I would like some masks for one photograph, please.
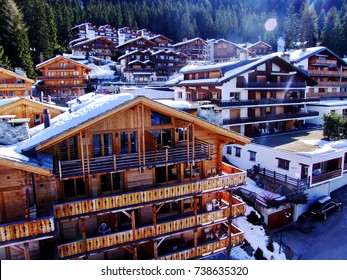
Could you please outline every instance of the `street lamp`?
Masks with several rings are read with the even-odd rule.
[[[283,222],[284,218],[288,218],[291,217],[291,213],[289,212],[282,212],[281,221],[280,234],[279,249],[279,254],[281,254],[282,243],[283,231]]]

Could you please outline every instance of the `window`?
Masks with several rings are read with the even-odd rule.
[[[75,179],[63,180],[64,197],[67,198],[72,198],[84,196],[86,195],[86,188],[85,183],[82,178],[79,178]]]
[[[241,157],[241,148],[237,147],[235,147],[235,157]]]
[[[41,118],[40,114],[35,114],[34,119],[34,124],[35,126],[40,124],[41,122]]]
[[[230,92],[230,99],[233,100],[240,100],[240,92]]]
[[[170,147],[172,147],[172,142],[171,135],[172,137],[171,129],[165,129],[161,130],[156,130],[152,131],[152,133],[156,139],[157,144],[157,148],[160,149]]]
[[[232,154],[232,147],[231,146],[227,146],[227,154],[230,155]]]
[[[154,111],[151,111],[151,123],[152,125],[167,124],[171,124],[171,117],[169,117]]]
[[[250,155],[250,159],[248,160],[252,161],[256,161],[256,152],[252,151],[249,151]]]
[[[178,92],[178,98],[182,98],[183,95],[182,92]]]
[[[284,159],[278,158],[277,157],[278,163],[278,168],[280,168],[285,170],[289,170],[289,165],[290,161]]]
[[[174,181],[178,180],[178,176],[177,165],[175,164],[173,165],[172,165],[157,167],[155,168],[156,178],[156,183],[163,183],[167,182]]]
[[[137,132],[123,132],[120,134],[121,138],[121,152],[122,154],[131,153],[135,153],[138,151],[137,138]]]
[[[95,157],[104,156],[108,156],[112,155],[112,138],[111,134],[97,134],[93,135],[93,141],[94,155]]]
[[[76,141],[76,137],[70,137],[70,138],[65,140],[61,142],[60,147],[60,156],[61,160],[72,160],[77,159],[77,150]]]
[[[103,194],[108,193],[113,193],[121,191],[122,187],[122,173],[112,173],[110,174],[105,174],[100,176],[100,179],[101,191]]]

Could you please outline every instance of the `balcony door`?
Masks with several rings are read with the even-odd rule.
[[[112,155],[112,135],[110,134],[94,134],[93,137],[93,143],[94,157],[108,156]]]

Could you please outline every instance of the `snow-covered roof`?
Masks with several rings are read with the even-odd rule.
[[[234,78],[246,72],[251,70],[260,65],[270,60],[275,59],[280,60],[283,64],[287,64],[288,67],[305,76],[310,80],[312,84],[316,83],[308,77],[306,72],[292,65],[284,60],[278,56],[274,54],[271,54],[263,56],[246,60],[241,60],[229,62],[220,63],[205,65],[194,65],[194,64],[184,67],[179,71],[183,73],[200,72],[215,70],[219,70],[221,73],[221,78],[215,78],[187,80],[180,81],[178,85],[203,84],[218,83],[222,83]]]
[[[271,46],[265,42],[261,41],[259,41],[257,42],[247,46],[246,48],[248,49],[260,44],[263,44],[270,48],[271,48]]]
[[[121,92],[125,92],[130,93],[135,96],[144,96],[148,98],[153,100],[157,100],[170,99],[170,100],[174,99],[174,91],[167,88],[157,87],[123,87],[122,89],[121,87]]]
[[[4,68],[0,67],[0,73],[3,73],[15,78],[23,80],[29,83],[30,83],[34,84],[35,82],[34,80],[30,79],[25,76],[23,76],[15,72],[8,70]]]
[[[202,38],[198,37],[188,40],[180,42],[176,44],[173,44],[172,47],[176,47],[187,44],[191,43],[198,40],[201,41],[205,42]]]
[[[116,47],[116,48],[120,48],[133,42],[140,40],[144,40],[148,42],[150,44],[155,45],[155,43],[144,37],[137,37],[133,39],[127,41],[122,44],[120,44],[117,46]]]
[[[14,102],[20,99],[19,97],[15,97],[11,98],[6,98],[0,99],[0,107],[1,107]]]
[[[343,59],[338,55],[326,47],[322,46],[318,46],[320,47],[313,47],[295,50],[293,50],[285,53],[289,54],[290,58],[290,61],[293,63],[297,63],[303,60],[313,56],[320,53],[325,52],[329,53],[334,56],[341,62],[346,65],[347,65],[345,60]]]
[[[69,58],[62,55],[58,55],[41,63],[36,65],[36,68],[39,68],[56,60],[62,58],[65,60],[67,60],[75,64],[77,64],[85,68],[90,69],[90,67],[84,64]]]
[[[115,78],[115,74],[114,76],[115,70],[114,70],[111,69],[112,66],[116,66],[114,62],[111,62],[104,65],[96,65],[93,63],[88,64],[88,65],[91,69],[90,73],[89,74],[90,78],[93,79],[97,78],[100,79],[111,79]]]
[[[29,130],[32,137],[20,143],[16,149],[17,152],[19,152],[31,149],[59,135],[64,133],[112,110],[124,103],[134,99],[133,95],[125,93],[124,94],[110,95],[95,95],[95,97],[74,107],[72,111],[61,114],[54,118],[52,118],[50,126],[44,129],[44,123]]]
[[[347,100],[343,100],[337,99],[339,100],[330,99],[328,100],[321,100],[318,102],[311,103],[306,105],[309,106],[324,106],[328,107],[343,106],[347,106]]]
[[[158,102],[173,108],[178,109],[184,110],[185,109],[189,109],[193,107],[193,106],[190,102],[186,101],[182,101],[168,100],[155,100]]]
[[[117,45],[112,41],[110,40],[105,37],[101,36],[97,36],[97,37],[87,39],[80,42],[75,43],[72,47],[72,48],[75,47],[83,45],[90,42],[98,40],[102,40],[110,43],[113,45]]]

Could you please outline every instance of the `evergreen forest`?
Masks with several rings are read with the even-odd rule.
[[[71,27],[84,22],[89,22],[96,25],[108,24],[117,28],[127,26],[133,29],[147,28],[155,33],[165,35],[175,42],[179,42],[186,38],[218,39],[223,38],[236,43],[255,42],[262,40],[270,44],[276,49],[277,38],[281,36],[285,39],[287,49],[316,46],[321,45],[326,46],[342,57],[347,54],[347,5],[346,0],[0,0],[0,67],[13,70],[14,67],[22,67],[30,78],[35,78],[35,65],[58,54],[68,50],[67,46],[72,37]],[[275,18],[278,25],[267,31],[263,24],[271,18]]]

